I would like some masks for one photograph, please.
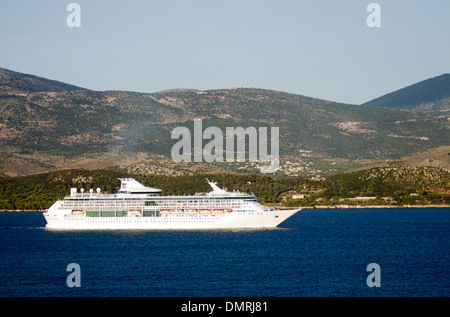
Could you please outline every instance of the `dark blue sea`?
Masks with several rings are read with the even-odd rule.
[[[448,297],[450,293],[450,208],[405,208],[401,209],[310,209],[299,212],[276,229],[205,231],[58,231],[45,229],[44,218],[40,212],[0,212],[0,297],[55,297],[87,296],[92,297],[333,297],[389,296],[400,297]],[[80,287],[68,287],[66,281],[69,274],[66,267],[71,263],[78,263]],[[378,263],[380,287],[368,287],[367,282],[369,263]]]

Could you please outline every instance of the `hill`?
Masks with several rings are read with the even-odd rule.
[[[448,146],[443,146],[426,150],[420,151],[402,158],[401,161],[404,165],[415,166],[426,166],[437,167],[441,168],[450,169],[450,145],[446,145]]]
[[[62,170],[41,174],[16,177],[0,177],[0,210],[40,210],[49,208],[54,201],[67,196],[71,187],[83,188],[87,190],[99,187],[105,192],[113,193],[118,191],[120,184],[118,177],[134,177],[145,185],[163,189],[164,195],[193,194],[197,192],[206,192],[211,190],[204,179],[208,178],[217,182],[221,187],[225,187],[229,190],[238,190],[255,194],[263,204],[278,204],[284,206],[335,205],[341,204],[368,205],[389,205],[400,206],[405,205],[450,204],[450,170],[428,167],[410,167],[404,166],[400,167],[370,169],[365,171],[336,175],[320,180],[297,177],[286,177],[280,178],[263,175],[213,174],[199,174],[187,176],[174,176],[147,174],[132,174],[110,169],[88,170],[84,169]],[[372,199],[362,201],[350,200],[359,196],[373,196]],[[301,199],[292,199],[292,193],[303,193],[305,197]]]
[[[7,87],[11,88],[13,90],[23,90],[33,92],[57,92],[77,90],[86,90],[83,88],[53,80],[48,79],[33,75],[19,73],[6,69],[0,67],[0,82],[3,90]]]
[[[363,104],[363,105],[372,106],[399,108],[405,109],[438,115],[448,115],[450,110],[450,74],[442,74],[442,75],[422,81],[374,99]]]
[[[400,166],[398,167],[380,167],[362,171],[331,176],[328,178],[327,187],[330,196],[350,197],[361,196],[388,196],[401,193],[408,194],[428,191],[443,194],[450,194],[450,170],[432,167]]]
[[[151,93],[141,93],[121,91],[107,91],[103,92],[81,89],[65,84],[8,71],[9,77],[19,84],[13,85],[10,79],[0,79],[0,173],[11,175],[39,173],[62,168],[95,168],[114,167],[138,173],[185,174],[196,172],[257,172],[257,164],[235,163],[174,163],[170,156],[171,148],[178,140],[171,140],[171,132],[175,127],[184,126],[193,131],[193,119],[203,118],[203,127],[216,126],[225,131],[226,127],[280,127],[280,140],[281,172],[290,175],[318,176],[341,172],[352,168],[390,159],[397,159],[415,152],[448,144],[450,137],[447,119],[404,110],[344,104],[276,91],[246,88],[224,89],[203,91],[180,89]]]

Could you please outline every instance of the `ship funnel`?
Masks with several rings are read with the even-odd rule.
[[[212,193],[217,194],[222,194],[227,192],[226,190],[222,189],[217,186],[217,182],[213,182],[208,180],[209,179],[206,179],[208,184],[210,185],[213,191],[212,192]]]

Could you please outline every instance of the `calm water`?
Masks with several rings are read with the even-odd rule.
[[[258,230],[211,231],[52,231],[44,228],[45,223],[41,213],[0,213],[0,296],[161,296],[194,297],[201,296],[238,297],[281,296],[285,297],[314,296],[450,296],[450,208],[387,209],[309,210],[300,212],[282,224],[282,228]],[[78,263],[81,269],[81,288],[69,288],[65,281],[69,274],[66,270],[68,263]],[[381,287],[369,288],[366,283],[367,275],[366,268],[369,263],[379,263],[381,274]]]

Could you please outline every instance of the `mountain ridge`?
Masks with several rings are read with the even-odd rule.
[[[49,79],[42,77],[34,75],[21,73],[0,67],[0,80],[1,86],[5,87],[9,87],[13,89],[23,90],[35,92],[57,92],[77,90],[87,90],[87,89],[69,84],[54,80]]]
[[[377,106],[399,108],[435,114],[441,114],[450,111],[450,73],[446,73],[441,75],[418,82],[376,98],[363,104],[365,106]]]
[[[385,160],[397,159],[417,151],[447,144],[450,138],[447,119],[400,109],[344,104],[290,93],[254,88],[238,88],[207,90],[178,89],[152,93],[145,93],[121,91],[95,91],[84,89],[76,89],[55,83],[47,88],[46,81],[39,80],[35,88],[24,85],[11,85],[9,81],[3,82],[0,76],[0,144],[3,149],[0,153],[0,173],[11,175],[37,173],[59,168],[84,166],[109,167],[115,166],[141,172],[151,172],[160,169],[165,173],[189,173],[197,171],[255,171],[255,166],[250,164],[237,164],[231,169],[227,164],[185,163],[175,164],[170,158],[171,147],[178,141],[171,139],[171,132],[175,127],[184,126],[192,131],[194,118],[202,118],[204,127],[215,126],[225,131],[226,127],[248,126],[261,127],[279,126],[280,132],[280,152],[283,162],[282,169],[289,170],[288,175],[322,175],[325,170],[332,173]],[[13,73],[19,82],[29,83],[29,76]],[[37,88],[62,91],[36,91]]]

